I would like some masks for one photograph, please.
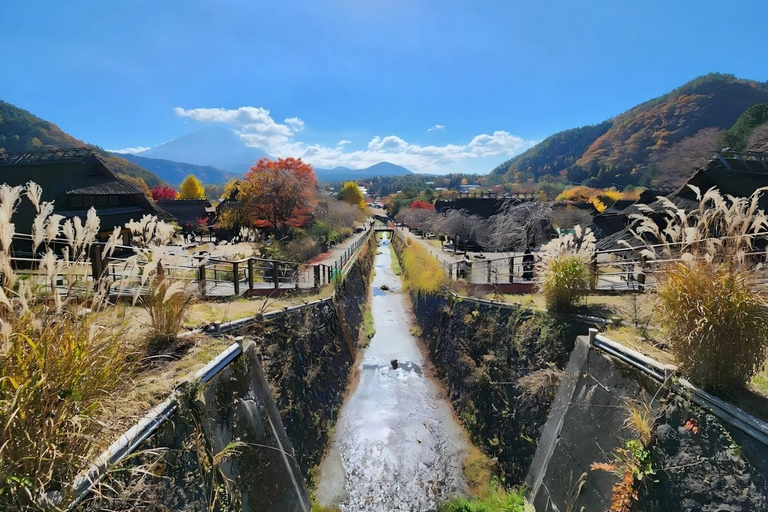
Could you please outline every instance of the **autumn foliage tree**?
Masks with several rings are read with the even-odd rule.
[[[435,206],[433,203],[417,199],[412,202],[409,209],[430,210],[435,211]]]
[[[338,196],[340,200],[356,206],[362,210],[365,210],[365,199],[358,185],[353,180],[345,183]]]
[[[176,190],[171,187],[167,185],[161,185],[153,188],[151,191],[152,198],[156,201],[165,200],[175,200],[178,194]]]
[[[205,190],[201,181],[190,173],[182,182],[179,189],[178,199],[205,199]]]
[[[313,167],[300,159],[290,158],[271,160],[263,157],[248,172],[240,185],[239,196],[246,205],[254,219],[256,227],[271,227],[279,234],[286,234],[288,227],[303,227],[308,221],[316,203],[316,180]]]

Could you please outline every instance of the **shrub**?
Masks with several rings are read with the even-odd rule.
[[[712,390],[742,388],[763,366],[768,356],[768,309],[763,298],[750,283],[750,277],[739,271],[732,271],[727,265],[712,265],[705,262],[700,262],[690,266],[680,263],[667,270],[659,292],[659,316],[661,324],[670,341],[671,350],[675,355],[681,371],[701,386]]]
[[[525,501],[523,489],[508,491],[501,489],[494,490],[486,497],[482,499],[472,500],[464,498],[455,498],[442,503],[438,506],[438,512],[523,512],[533,509]]]
[[[544,295],[548,309],[555,311],[572,309],[586,296],[590,288],[590,270],[589,263],[594,253],[594,237],[589,228],[582,230],[580,226],[576,226],[573,233],[553,240],[542,248],[542,255],[538,265],[539,287]]]
[[[541,285],[541,289],[546,301],[547,308],[554,311],[572,309],[584,298],[589,291],[589,268],[580,258],[573,256],[561,255],[555,258],[550,259],[544,268],[545,272]]]
[[[405,285],[411,290],[418,293],[430,295],[436,294],[448,286],[448,279],[439,262],[428,250],[418,243],[413,243],[402,248],[401,262],[405,279]]]
[[[697,210],[684,211],[665,198],[658,199],[664,209],[663,216],[638,215],[632,231],[643,248],[639,253],[647,259],[659,261],[660,322],[683,374],[701,386],[713,390],[741,389],[764,366],[768,351],[768,305],[760,291],[758,277],[763,274],[762,263],[750,255],[759,239],[765,241],[768,230],[768,217],[757,207],[763,190],[759,189],[749,198],[724,197],[714,187],[702,195],[697,187],[691,187],[700,201]]]

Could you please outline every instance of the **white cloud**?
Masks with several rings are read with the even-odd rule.
[[[153,148],[147,146],[140,146],[136,147],[127,147],[129,148],[106,150],[113,153],[130,154],[134,154],[142,152]]]
[[[445,125],[437,124],[435,124],[427,130],[427,132],[431,132],[437,130],[441,130],[445,129]]]
[[[440,172],[450,165],[481,158],[497,156],[511,156],[532,145],[534,141],[529,141],[505,131],[496,131],[491,134],[478,134],[465,144],[430,145],[424,146],[409,142],[397,135],[375,136],[369,141],[365,150],[349,151],[344,147],[352,142],[342,138],[335,148],[298,140],[295,135],[304,129],[305,122],[297,117],[286,117],[283,123],[275,122],[268,109],[247,106],[234,109],[210,108],[185,109],[178,107],[174,110],[178,116],[208,123],[223,123],[232,126],[247,145],[261,148],[272,155],[280,157],[294,156],[302,158],[320,168],[340,166],[363,168],[382,161],[388,161],[420,172]],[[435,125],[427,131],[444,129],[444,125]]]
[[[368,144],[369,149],[373,151],[381,151],[385,152],[394,151],[396,152],[405,150],[410,145],[401,138],[393,135],[382,138],[375,136]]]
[[[296,131],[300,131],[304,129],[305,124],[303,120],[297,117],[285,118],[284,122],[288,125],[292,127]]]
[[[487,156],[506,155],[519,150],[526,146],[526,141],[519,137],[511,134],[505,131],[496,131],[491,135],[483,134],[475,136],[468,146],[472,152],[480,156]]]

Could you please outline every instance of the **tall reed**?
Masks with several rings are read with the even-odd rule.
[[[0,510],[56,510],[65,507],[73,495],[71,484],[106,440],[100,439],[105,427],[101,420],[104,402],[115,399],[129,385],[133,371],[143,352],[143,347],[126,341],[122,325],[107,326],[95,324],[93,316],[107,306],[109,284],[106,279],[97,279],[83,288],[90,266],[87,258],[100,230],[100,221],[92,207],[85,218],[66,219],[53,213],[53,204],[41,201],[42,189],[31,181],[24,187],[0,186],[0,395]],[[22,280],[13,265],[12,252],[16,228],[13,217],[23,199],[30,201],[37,213],[30,230],[33,254],[40,254],[38,268],[26,272],[29,276]],[[104,257],[110,256],[120,236],[120,228],[114,228],[104,246]],[[64,248],[54,252],[54,241]]]
[[[768,219],[758,203],[765,189],[759,189],[747,198],[724,196],[714,188],[701,195],[699,188],[691,187],[700,203],[696,209],[688,212],[665,198],[659,198],[660,212],[644,206],[640,214],[634,215],[633,231],[635,243],[624,243],[632,247],[640,247],[640,256],[650,262],[657,262],[659,282],[658,318],[682,372],[703,387],[714,390],[726,390],[744,387],[764,366],[768,355],[768,305],[763,288],[765,248],[768,243]]]

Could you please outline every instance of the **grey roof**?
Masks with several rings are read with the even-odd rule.
[[[107,231],[132,219],[136,220],[145,214],[155,215],[164,220],[169,220],[170,216],[151,202],[137,185],[120,180],[102,158],[91,148],[75,148],[71,149],[4,153],[0,154],[0,181],[12,186],[23,185],[30,181],[34,181],[43,188],[42,201],[54,201],[54,211],[65,216],[74,216],[68,200],[72,196],[97,196],[110,195],[122,197],[120,205],[111,206],[99,205],[94,206],[101,220],[102,228]],[[29,231],[35,212],[28,201],[22,201],[14,218],[20,232]],[[127,209],[135,208],[131,214]]]

